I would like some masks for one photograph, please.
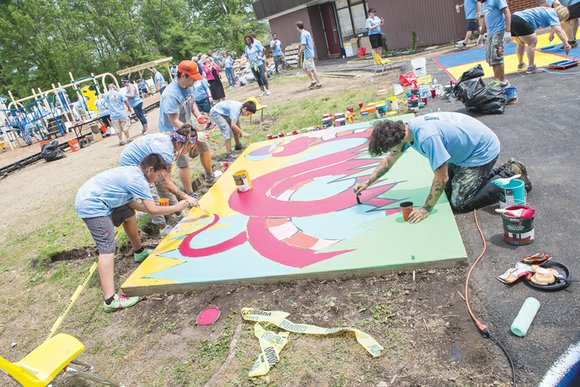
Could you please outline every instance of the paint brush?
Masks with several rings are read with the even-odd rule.
[[[359,204],[360,206],[361,202],[360,197],[360,193],[356,193],[356,198],[357,204]]]

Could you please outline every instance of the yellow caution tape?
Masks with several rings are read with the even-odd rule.
[[[272,366],[278,362],[280,353],[287,343],[289,332],[320,335],[327,335],[345,332],[353,332],[358,342],[374,357],[379,357],[384,349],[373,337],[357,329],[348,327],[326,328],[308,324],[300,324],[294,323],[286,319],[290,314],[282,311],[264,311],[251,308],[243,308],[241,313],[243,320],[256,322],[254,329],[255,336],[259,339],[261,350],[262,351],[255,362],[249,373],[250,377],[264,376],[268,373]],[[276,333],[263,328],[260,322],[266,322],[275,325],[288,332],[284,332]]]

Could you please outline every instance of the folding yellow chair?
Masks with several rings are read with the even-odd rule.
[[[92,381],[106,385],[118,385],[100,376],[86,372],[92,368],[90,365],[74,360],[85,348],[81,342],[72,336],[60,333],[47,340],[18,362],[12,363],[0,356],[0,369],[6,373],[16,381],[22,385],[27,387],[46,386],[63,370],[68,373],[75,374]],[[84,367],[86,371],[80,371],[69,366],[71,363]]]
[[[386,66],[392,61],[389,59],[382,59],[379,54],[373,54],[374,61],[376,66],[375,68],[375,72],[376,74],[379,70],[380,68],[382,74],[386,68]]]
[[[264,110],[269,114],[272,119],[274,118],[273,116],[266,105],[261,105],[257,98],[252,96],[246,99],[246,101],[250,101],[255,103],[256,104],[256,117],[260,123],[262,123],[261,122],[263,118],[263,114]],[[252,115],[250,115],[250,125],[252,121]],[[260,111],[260,117],[257,116],[258,111],[259,113]]]

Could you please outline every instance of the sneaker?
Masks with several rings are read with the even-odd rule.
[[[265,95],[268,96],[270,95],[270,90],[269,89],[265,91]]]
[[[310,90],[314,89],[315,86],[316,88],[316,82],[313,82],[309,85],[308,90]]]
[[[515,174],[520,174],[522,175],[518,178],[523,181],[525,186],[526,192],[530,192],[532,189],[532,184],[528,176],[527,169],[523,163],[511,157],[507,163],[510,170]]]
[[[540,68],[536,67],[538,66],[532,65],[534,66],[528,66],[527,71],[526,69],[526,74],[534,74],[542,72],[544,72],[544,69]]]
[[[113,299],[111,303],[107,304],[103,301],[104,310],[107,314],[118,310],[128,308],[134,305],[139,301],[139,297],[130,297],[126,295],[122,294],[115,294]]]
[[[185,213],[183,211],[174,215],[175,216],[175,220],[178,222],[179,222],[185,217]]]
[[[464,50],[467,49],[466,43],[463,41],[458,42],[455,46],[458,49]]]
[[[134,259],[136,263],[140,263],[144,261],[150,254],[153,251],[149,249],[145,249],[140,253],[134,253]],[[164,227],[167,228],[168,226]]]
[[[258,96],[261,97],[267,94],[266,93],[265,91],[261,91]]]
[[[122,146],[126,144],[126,141],[125,140],[121,140],[119,143],[119,146]]]
[[[489,85],[490,87],[499,88],[503,89],[511,86],[510,82],[507,79],[505,82],[501,82],[496,80],[494,80],[489,83]]]
[[[160,238],[161,237],[165,237],[171,232],[172,228],[169,224],[166,224],[164,227],[159,229]]]
[[[209,187],[213,185],[215,183],[216,179],[213,174],[214,173],[209,173],[211,174],[206,174],[204,175],[205,179],[205,185]]]
[[[245,149],[245,146],[242,144],[238,145],[235,145],[235,146],[234,150],[237,151],[241,151]]]
[[[575,41],[568,41],[568,43],[571,47],[572,48],[576,48],[578,47],[578,43]],[[557,48],[560,50],[564,50],[565,48],[565,46],[563,45]]]
[[[231,153],[226,153],[223,157],[219,159],[219,161],[232,162],[237,158],[237,154],[233,152],[229,152]]]
[[[518,64],[517,68],[519,72],[520,71],[523,70],[526,64],[525,63],[522,63]]]
[[[316,90],[317,89],[320,89],[322,86],[323,85],[319,83],[315,85]]]

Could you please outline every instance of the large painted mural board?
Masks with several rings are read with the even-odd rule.
[[[430,191],[432,173],[426,159],[411,149],[404,154],[391,171],[361,195],[362,204],[358,204],[353,189],[357,182],[366,180],[381,158],[370,158],[367,149],[372,126],[367,122],[251,144],[200,200],[201,209],[193,208],[127,280],[122,287],[127,294],[140,295],[161,292],[179,292],[220,283],[241,283],[351,275],[377,275],[383,270],[415,265],[450,266],[466,260],[466,253],[451,209],[444,194],[428,218],[417,224],[405,224],[399,211],[399,202],[410,200],[421,206]],[[239,170],[247,170],[254,187],[249,192],[238,192],[232,174]],[[405,115],[396,118],[406,120],[413,116]]]

